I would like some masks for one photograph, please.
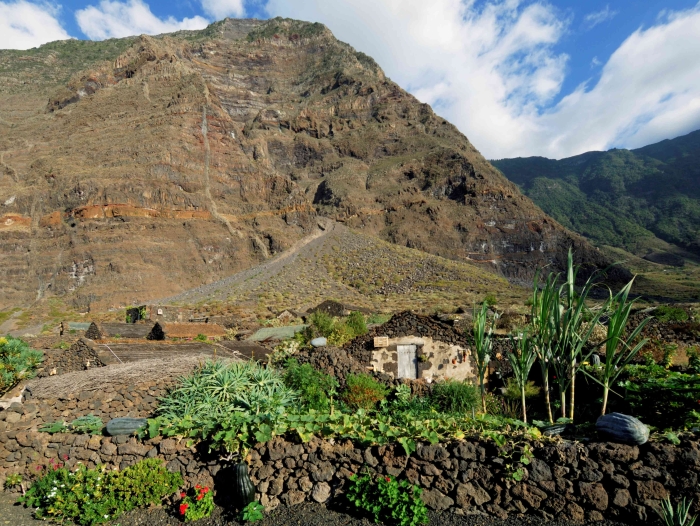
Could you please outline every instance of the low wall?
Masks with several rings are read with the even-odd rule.
[[[564,441],[535,444],[533,462],[525,468],[524,480],[517,482],[509,477],[505,459],[492,442],[468,440],[436,445],[419,444],[416,452],[407,458],[399,445],[363,447],[346,440],[313,440],[305,444],[289,439],[277,438],[266,444],[259,444],[249,453],[250,477],[256,485],[259,499],[268,509],[310,501],[324,502],[341,496],[350,475],[364,470],[407,479],[424,488],[423,498],[430,508],[463,514],[482,513],[501,518],[519,514],[530,514],[546,519],[557,517],[579,520],[617,519],[637,523],[653,517],[652,508],[670,493],[674,499],[686,497],[700,503],[698,480],[700,472],[700,435],[676,445],[651,442],[639,447],[602,442],[586,444]],[[127,436],[113,437],[40,433],[36,429],[45,422],[61,419],[69,421],[92,412],[106,422],[116,416],[148,416],[155,409],[158,397],[164,394],[168,384],[162,381],[80,393],[69,398],[36,400],[31,398],[0,413],[0,485],[9,473],[23,473],[26,479],[37,473],[37,466],[47,465],[50,459],[63,461],[70,468],[81,462],[91,467],[99,463],[122,469],[144,458],[162,457],[171,471],[181,471],[189,484],[213,484],[215,488],[230,488],[227,462],[207,453],[207,446],[187,447],[187,440],[157,438],[143,441]]]

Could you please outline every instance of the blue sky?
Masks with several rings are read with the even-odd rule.
[[[375,58],[390,77],[458,126],[488,158],[535,155],[559,158],[591,150],[618,147],[637,147],[700,129],[700,3],[696,0],[539,1],[521,0],[298,0],[62,0],[0,0],[0,48],[26,49],[50,40],[73,37],[98,39],[144,33],[156,34],[183,28],[195,29],[224,16],[266,18],[279,15],[325,23],[336,36]]]

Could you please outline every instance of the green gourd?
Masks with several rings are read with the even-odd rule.
[[[234,484],[234,495],[236,504],[241,508],[242,508],[255,500],[255,489],[249,477],[247,464],[243,462],[234,466],[235,477]]]
[[[111,436],[124,435],[130,435],[146,427],[147,423],[147,418],[142,418],[120,417],[121,418],[116,418],[109,421],[106,426],[106,433]]]
[[[611,441],[621,443],[637,445],[641,445],[648,441],[649,435],[649,428],[637,419],[631,416],[618,413],[612,413],[599,417],[596,423],[596,428],[600,436]]]

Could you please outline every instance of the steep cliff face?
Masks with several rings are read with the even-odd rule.
[[[170,295],[250,266],[292,245],[316,227],[316,214],[329,216],[390,241],[454,259],[476,261],[514,280],[530,280],[535,266],[563,263],[567,246],[574,245],[582,262],[604,265],[603,258],[580,238],[565,231],[500,175],[455,128],[388,79],[372,59],[340,42],[322,25],[276,19],[270,21],[224,20],[202,31],[104,42],[57,43],[25,52],[0,52],[0,281],[5,292],[0,307],[21,304],[46,294],[69,294],[76,306],[110,306],[144,298]]]

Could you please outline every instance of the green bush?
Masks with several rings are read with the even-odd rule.
[[[506,399],[519,401],[521,398],[521,391],[514,378],[510,377],[506,382],[505,391],[503,395]],[[535,385],[534,381],[527,381],[525,388],[525,394],[526,398],[530,398],[538,396],[540,394],[541,388]]]
[[[430,396],[431,404],[438,410],[450,414],[465,414],[477,409],[480,401],[479,389],[474,385],[449,379],[448,380],[434,384]]]
[[[321,311],[315,311],[310,315],[309,320],[310,325],[322,336],[327,338],[331,336],[335,327],[335,323],[332,317]]]
[[[286,362],[286,370],[284,378],[285,384],[290,388],[300,393],[301,400],[305,408],[320,411],[325,411],[329,410],[331,402],[331,398],[335,393],[338,386],[337,380],[328,374],[322,372],[315,369],[309,364],[300,365],[297,360],[292,358]]]
[[[484,301],[488,306],[493,306],[497,304],[497,299],[495,295],[491,293],[490,293],[485,296]]]
[[[366,334],[368,331],[365,319],[362,313],[358,311],[354,311],[346,319],[345,323],[351,330],[354,337],[360,336]]]
[[[674,307],[662,305],[658,307],[654,310],[653,314],[659,321],[666,322],[683,322],[688,320],[688,316],[687,312],[683,309],[678,307]]]
[[[347,388],[343,393],[342,398],[346,405],[352,409],[363,409],[368,410],[374,408],[376,404],[385,398],[388,393],[388,388],[368,374],[361,374],[357,375],[351,374],[346,379]]]
[[[184,481],[179,473],[170,473],[165,467],[161,459],[146,459],[121,471],[108,471],[104,465],[89,469],[80,463],[74,473],[58,464],[52,464],[18,501],[26,506],[35,508],[35,517],[62,523],[68,521],[84,525],[90,525],[104,523],[132,509],[158,503],[165,497],[175,492]]]
[[[380,476],[375,479],[369,475],[352,475],[346,494],[348,500],[358,508],[370,514],[375,522],[391,525],[408,526],[415,526],[428,523],[427,509],[420,497],[422,491],[418,486],[412,485],[406,480],[399,481],[389,476]]]
[[[21,380],[31,378],[35,375],[36,369],[43,359],[43,353],[35,350],[31,349],[27,343],[20,339],[9,336],[5,337],[0,337],[0,394],[8,390]]]

